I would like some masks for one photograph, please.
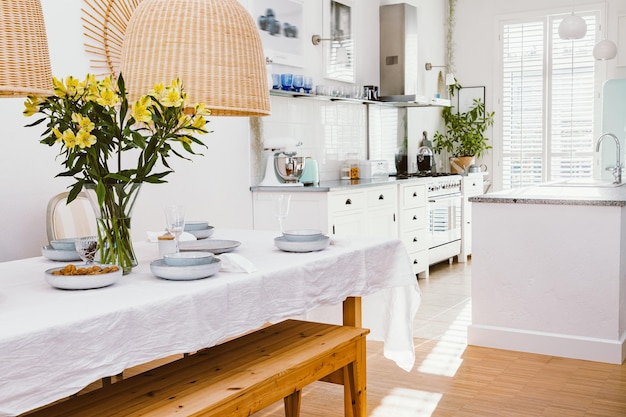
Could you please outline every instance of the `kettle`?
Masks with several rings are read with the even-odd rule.
[[[317,162],[314,158],[307,157],[305,161],[304,171],[298,181],[303,184],[307,185],[308,184],[315,185],[319,185],[319,167]]]
[[[471,165],[470,165],[467,171],[469,173],[475,173],[486,172],[487,170],[487,166],[484,164],[479,165],[473,164]]]

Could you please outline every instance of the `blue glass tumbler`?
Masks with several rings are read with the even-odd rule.
[[[291,89],[292,85],[293,75],[291,74],[281,74],[281,82],[282,88],[284,91],[288,91]]]
[[[313,81],[312,77],[308,76],[305,76],[303,82],[303,88],[305,93],[309,94],[311,91],[313,87]]]
[[[281,75],[273,73],[272,76],[272,89],[280,89],[281,85],[281,81],[280,76]]]
[[[303,76],[301,75],[294,75],[293,78],[293,90],[297,92],[301,92],[300,91],[303,86]]]

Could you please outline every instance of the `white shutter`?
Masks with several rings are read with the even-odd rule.
[[[502,106],[502,183],[504,189],[520,187],[563,178],[592,176],[593,148],[594,83],[595,77],[592,51],[595,40],[597,13],[579,13],[586,21],[589,29],[584,39],[569,41],[561,40],[558,36],[558,25],[563,17],[541,17],[536,19],[505,23],[502,27],[502,61],[503,65]]]

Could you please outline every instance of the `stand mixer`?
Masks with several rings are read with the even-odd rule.
[[[264,141],[264,152],[267,158],[266,162],[265,175],[259,186],[286,186],[291,187],[296,186],[304,186],[298,181],[302,175],[305,167],[305,158],[301,156],[296,156],[297,153],[294,148],[303,144],[289,138],[283,138],[281,139],[275,139]]]

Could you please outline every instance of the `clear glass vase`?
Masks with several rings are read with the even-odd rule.
[[[88,194],[96,211],[96,215],[98,234],[98,252],[96,257],[101,264],[117,264],[122,270],[124,275],[128,274],[138,264],[132,243],[131,228],[132,212],[141,187],[141,183],[108,184],[100,190],[100,196],[94,186],[86,186]]]

